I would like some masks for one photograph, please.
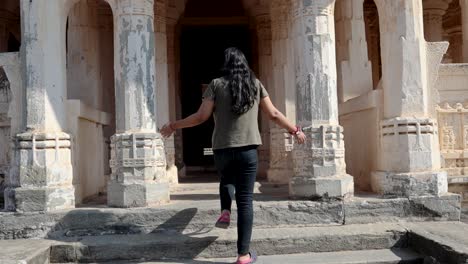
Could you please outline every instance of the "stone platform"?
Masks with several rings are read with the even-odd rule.
[[[171,202],[154,208],[143,208],[121,209],[107,207],[105,199],[97,199],[81,208],[45,213],[0,213],[0,257],[0,263],[41,263],[94,262],[139,261],[143,263],[149,261],[179,263],[227,263],[223,258],[235,256],[236,231],[235,227],[236,213],[233,213],[233,223],[228,230],[215,229],[213,225],[219,215],[218,183],[212,182],[180,184],[172,189]],[[438,254],[445,254],[448,244],[452,258],[462,259],[466,250],[455,245],[459,242],[468,244],[457,236],[468,232],[467,225],[459,223],[460,215],[460,196],[450,194],[440,197],[396,198],[386,198],[370,195],[358,195],[351,199],[319,201],[288,199],[288,186],[256,183],[254,196],[255,226],[252,244],[261,256],[268,256],[263,263],[284,263],[285,254],[300,254],[295,257],[298,263],[308,257],[323,258],[332,253],[338,262],[344,251],[352,251],[349,256],[362,254],[361,262],[352,263],[422,263],[423,257],[429,255],[427,248],[439,248]],[[455,238],[439,241],[440,236],[426,234],[439,229]],[[372,260],[368,259],[381,249],[388,262],[383,262],[378,258]],[[400,250],[409,254],[398,255]],[[415,253],[416,248],[425,254]],[[330,261],[323,264],[340,263]],[[419,242],[411,244],[413,240]]]
[[[166,230],[187,231],[211,229],[219,214],[219,204],[217,192],[217,183],[194,183],[178,185],[172,189],[171,203],[153,208],[141,208],[125,209],[109,208],[103,205],[105,201],[98,202],[71,210],[58,211],[49,213],[0,213],[0,239],[50,238],[92,235],[125,234],[143,234],[152,232],[156,230]],[[287,186],[280,186],[257,183],[254,206],[255,218],[255,227],[260,228],[293,226],[297,227],[324,226],[332,226],[386,222],[450,221],[460,221],[460,196],[450,194],[442,197],[394,198],[385,199],[377,196],[365,195],[358,196],[344,201],[340,200],[319,201],[287,200]],[[233,213],[233,221],[236,222],[236,213]]]
[[[468,259],[468,241],[466,237],[468,225],[457,222],[439,222],[437,223],[388,223],[319,227],[295,227],[267,229],[260,228],[254,230],[252,246],[259,254],[263,263],[319,263],[323,264],[406,263],[466,263]],[[226,230],[214,229],[209,231],[191,232],[158,231],[150,234],[124,235],[110,235],[61,238],[62,239],[0,241],[0,263],[38,263],[42,264],[55,263],[221,263],[230,263],[235,256],[236,230]],[[321,257],[322,262],[306,262],[306,257]],[[283,262],[279,260],[294,258],[299,262]],[[378,251],[382,255],[376,255]]]

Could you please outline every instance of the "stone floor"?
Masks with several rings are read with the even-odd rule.
[[[462,210],[461,217],[461,221],[468,224],[468,205],[466,208],[465,206]]]

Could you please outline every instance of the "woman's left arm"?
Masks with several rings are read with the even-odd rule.
[[[204,99],[202,103],[197,112],[184,119],[173,122],[170,122],[163,126],[160,131],[163,137],[169,137],[178,129],[193,127],[201,124],[208,120],[212,114],[214,110],[214,100],[210,99]]]

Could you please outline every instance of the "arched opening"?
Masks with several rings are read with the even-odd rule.
[[[365,0],[363,6],[364,4],[364,17],[366,33],[366,38],[368,54],[368,57],[371,62],[372,66],[372,76],[373,86],[376,90],[382,76],[381,44],[380,46],[380,33],[379,16],[377,7],[374,0]]]
[[[249,18],[240,0],[219,1],[215,0],[189,0],[185,7],[185,11],[179,21],[180,37],[180,70],[182,113],[182,117],[186,117],[196,111],[200,105],[203,91],[212,79],[220,76],[224,55],[224,49],[233,46],[240,48],[246,55],[253,69],[255,64],[252,33],[249,24]],[[211,137],[214,124],[210,121],[198,127],[183,130],[183,159],[188,172],[212,170],[213,162],[211,148]]]
[[[110,138],[115,132],[115,105],[114,72],[113,18],[111,6],[103,0],[82,0],[70,9],[67,25],[67,86],[69,117],[69,129],[74,138],[73,160],[75,199],[77,204],[84,203],[99,196],[105,198],[104,194],[110,173]]]

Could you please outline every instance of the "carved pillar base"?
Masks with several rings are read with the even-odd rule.
[[[271,141],[270,145],[270,149],[269,168],[267,172],[267,178],[269,183],[285,184],[289,183],[291,178],[294,173],[293,171],[292,158],[292,138],[286,136],[285,130],[277,127],[270,128],[270,137]]]
[[[169,201],[169,185],[166,180],[166,167],[165,152],[162,139],[159,134],[153,133],[128,133],[126,134],[116,134],[111,139],[112,150],[111,151],[111,166],[112,170],[111,179],[108,185],[108,205],[114,207],[143,207],[161,204]]]
[[[71,143],[70,136],[65,133],[25,133],[16,135],[15,144],[15,152],[14,163],[10,172],[10,176],[7,180],[7,187],[5,191],[6,209],[11,211],[15,210],[20,212],[49,211],[74,208],[75,204],[74,188],[72,184],[73,176],[73,172],[71,158]]]
[[[322,126],[314,126],[304,130],[308,138],[306,144],[295,146],[293,151],[294,159],[294,172],[295,176],[290,180],[290,195],[294,197],[312,197],[316,198],[327,197],[349,197],[353,195],[354,191],[354,184],[353,177],[346,174],[344,155],[345,151],[343,137],[343,131],[342,126],[324,125]]]
[[[381,170],[374,172],[371,177],[373,191],[387,195],[393,195],[405,197],[413,196],[434,195],[438,196],[446,193],[448,188],[446,172],[440,171],[440,158],[437,123],[433,120],[428,118],[394,118],[396,119],[385,120],[381,122],[381,154],[379,166]]]
[[[164,144],[166,156],[166,181],[171,184],[178,184],[178,168],[176,167],[175,146],[174,137],[171,137],[164,140]]]
[[[371,178],[373,190],[381,194],[401,197],[424,196],[429,195],[440,196],[448,192],[447,176],[447,172],[423,172],[401,173],[381,171],[372,172]]]

